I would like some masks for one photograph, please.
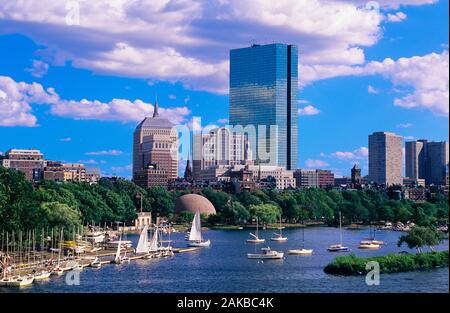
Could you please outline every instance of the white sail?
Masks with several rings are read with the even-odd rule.
[[[152,239],[149,245],[149,251],[157,251],[158,249],[158,229],[155,229]]]
[[[116,253],[115,257],[115,261],[118,262],[120,260],[120,256],[121,242],[121,237],[119,238],[119,242],[118,244]]]
[[[201,228],[200,212],[201,211],[197,210],[194,217],[189,237],[189,241],[202,241]]]
[[[147,253],[149,252],[148,241],[148,228],[149,227],[145,226],[140,235],[138,243],[136,249],[136,253]]]

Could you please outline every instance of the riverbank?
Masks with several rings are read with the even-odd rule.
[[[416,254],[391,254],[384,256],[365,258],[359,258],[352,254],[348,256],[340,256],[335,259],[324,268],[324,272],[328,274],[348,276],[359,275],[364,275],[370,270],[366,270],[366,264],[370,261],[375,261],[379,263],[381,273],[394,273],[414,271],[422,271],[442,267],[449,267],[449,250],[445,251],[420,253]]]

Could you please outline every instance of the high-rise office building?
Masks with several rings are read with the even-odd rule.
[[[419,180],[424,180],[427,185],[433,184],[437,185],[441,185],[445,184],[446,167],[449,162],[449,147],[448,142],[430,142],[427,140],[418,140],[418,141],[405,142],[405,151],[406,171],[405,176],[417,182]]]
[[[298,66],[298,53],[296,45],[278,44],[269,44],[267,45],[253,45],[249,47],[231,50],[230,55],[230,125],[234,126],[239,125],[249,134],[249,139],[252,145],[253,156],[258,163],[265,163],[284,167],[290,171],[296,168],[298,152],[297,98]]]
[[[218,167],[250,164],[252,161],[252,153],[246,134],[234,133],[227,127],[219,127],[204,133],[194,134],[193,139],[193,178],[196,180],[205,180],[201,172],[213,167]]]
[[[403,160],[402,153],[402,146],[403,138],[393,133],[387,132],[376,132],[369,136],[369,179],[378,184],[382,184],[387,186],[396,185],[403,185],[402,164]]]
[[[448,142],[443,141],[441,142],[427,142],[426,147],[427,158],[426,162],[426,173],[425,180],[427,185],[433,184],[438,185],[445,185],[446,167],[449,162],[449,147]]]
[[[159,116],[157,102],[155,104],[153,117],[146,117],[143,121],[139,123],[134,132],[133,139],[133,179],[136,183],[144,187],[159,185],[166,186],[168,181],[176,179],[178,175],[178,145],[177,147],[178,134],[172,123],[168,120]]]
[[[405,176],[415,181],[416,180],[423,177],[418,169],[422,168],[424,159],[425,159],[424,154],[425,154],[424,143],[423,141],[414,141],[410,142],[405,142]]]

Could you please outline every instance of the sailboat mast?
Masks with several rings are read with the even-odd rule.
[[[304,248],[304,244],[305,240],[304,235],[304,231],[305,225],[303,225],[302,230],[302,248]]]
[[[341,212],[339,212],[339,220],[340,236],[340,244],[342,245],[343,240],[342,239],[342,225],[341,216]]]

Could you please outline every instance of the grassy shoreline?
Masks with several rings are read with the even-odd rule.
[[[330,263],[324,268],[324,272],[328,274],[345,276],[364,275],[371,270],[366,270],[366,264],[370,261],[376,261],[380,264],[380,273],[394,273],[414,271],[421,271],[450,266],[449,265],[449,250],[444,251],[438,251],[414,254],[390,254],[385,256],[381,256],[366,258],[358,258],[353,254],[346,256],[340,256]]]

